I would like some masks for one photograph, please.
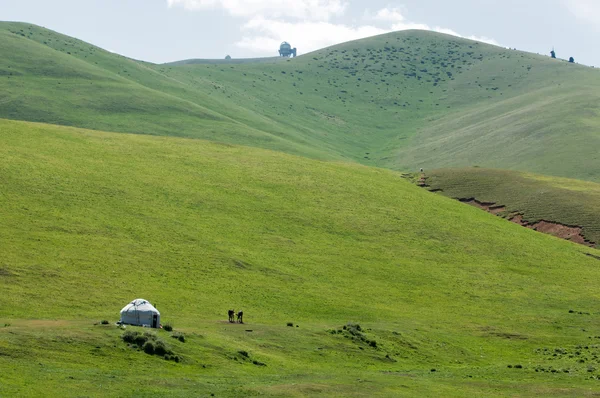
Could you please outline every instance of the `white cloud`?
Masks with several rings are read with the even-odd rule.
[[[388,32],[388,30],[370,26],[351,27],[341,24],[335,24],[323,21],[288,22],[276,20],[272,20],[259,17],[251,20],[243,26],[243,30],[246,34],[241,41],[236,44],[240,47],[259,53],[275,53],[283,38],[295,46],[300,46],[303,53],[319,49],[330,45],[380,34]]]
[[[406,20],[398,8],[383,8],[378,11],[372,19],[383,21],[400,22]]]
[[[259,54],[275,54],[281,42],[285,40],[298,47],[302,54],[340,43],[395,31],[415,29],[433,31],[470,39],[491,44],[498,45],[496,41],[490,38],[473,36],[463,36],[452,30],[439,27],[431,27],[425,24],[418,23],[402,20],[385,27],[380,27],[369,25],[351,26],[323,21],[288,21],[258,17],[250,20],[242,26],[243,38],[237,43],[237,46]],[[393,10],[375,14],[389,17],[394,16]]]
[[[568,9],[577,17],[581,19],[596,25],[596,26],[600,25],[600,2],[597,0],[563,0],[563,2]]]
[[[371,16],[366,10],[364,24],[355,26],[337,22],[331,22],[332,18],[342,16],[349,4],[344,0],[174,0],[167,0],[169,7],[181,6],[191,10],[223,9],[232,16],[244,18],[246,22],[242,26],[243,38],[235,44],[258,55],[274,54],[283,40],[288,41],[304,53],[344,42],[396,31],[412,29],[429,30],[464,37],[452,30],[439,27],[431,27],[425,24],[407,21],[399,8],[382,8]],[[484,37],[469,36],[467,38],[492,44],[498,44],[495,40]]]
[[[169,7],[182,6],[190,10],[217,9],[223,9],[233,16],[242,17],[254,17],[260,15],[272,18],[279,18],[284,17],[302,20],[308,20],[325,21],[334,16],[341,15],[345,11],[347,4],[341,0],[296,0],[292,1],[284,0],[167,0]]]

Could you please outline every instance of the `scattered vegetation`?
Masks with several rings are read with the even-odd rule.
[[[377,348],[377,342],[373,339],[369,339],[366,335],[364,331],[359,324],[355,323],[348,323],[340,329],[330,329],[329,333],[334,335],[339,334],[346,338],[350,339],[354,342],[360,344],[365,344],[373,348]]]
[[[180,358],[171,351],[164,342],[164,341],[158,338],[156,334],[149,332],[143,332],[128,330],[121,335],[122,340],[131,346],[135,346],[139,349],[143,350],[146,354],[160,356],[173,361],[179,362]]]

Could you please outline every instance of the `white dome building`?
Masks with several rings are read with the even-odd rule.
[[[120,313],[120,323],[129,325],[144,326],[155,328],[160,328],[160,313],[151,303],[143,299],[136,299],[123,308]]]

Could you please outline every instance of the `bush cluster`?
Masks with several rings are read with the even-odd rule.
[[[128,330],[121,336],[123,341],[131,345],[135,345],[149,355],[154,355],[161,356],[168,360],[172,360],[176,362],[180,362],[180,358],[171,351],[165,343],[154,334],[149,332],[142,332]]]
[[[185,335],[183,333],[179,332],[176,332],[172,334],[171,337],[178,340],[183,343],[185,342]]]
[[[364,343],[368,345],[373,348],[377,348],[377,341],[368,339],[360,325],[356,323],[349,323],[341,328],[343,329],[332,329],[328,331],[331,334],[341,334],[345,337],[353,340],[358,343]]]

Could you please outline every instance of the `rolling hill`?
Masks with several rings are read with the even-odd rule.
[[[400,173],[350,163],[317,161],[272,151],[181,138],[111,133],[0,119],[0,248],[0,395],[123,396],[172,395],[261,396],[591,396],[598,388],[600,369],[595,283],[600,274],[597,251],[531,231],[439,195],[433,195],[401,178]],[[179,363],[148,355],[121,340],[122,330],[114,326],[120,308],[138,296],[156,303],[164,319],[187,337],[183,343],[164,330],[155,332],[178,356]],[[244,308],[246,325],[225,323],[226,310]]]
[[[43,122],[119,132],[199,138],[277,150],[318,159],[347,160],[398,170],[474,165],[533,172],[600,182],[600,120],[599,113],[600,73],[594,69],[528,53],[491,46],[446,35],[421,31],[404,31],[351,42],[307,54],[294,59],[245,63],[207,63],[203,61],[156,65],[117,56],[80,41],[30,24],[0,23],[0,51],[5,54],[0,61],[0,118]]]

